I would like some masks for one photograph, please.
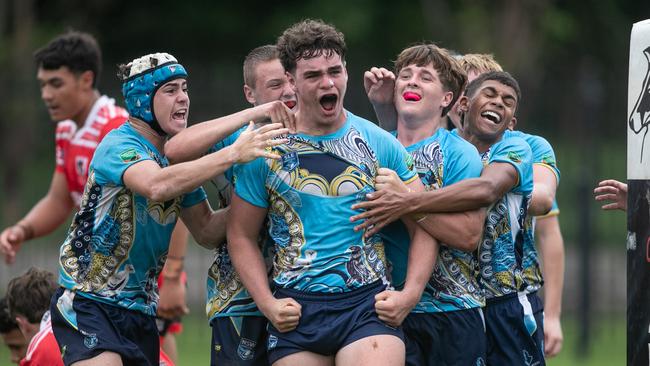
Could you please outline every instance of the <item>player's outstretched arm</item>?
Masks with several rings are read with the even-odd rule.
[[[145,160],[131,165],[125,172],[123,176],[125,185],[139,194],[157,202],[162,202],[179,196],[196,188],[204,182],[225,171],[236,163],[244,163],[260,157],[276,159],[280,157],[266,150],[266,148],[285,143],[287,139],[274,139],[279,136],[287,133],[287,129],[278,124],[270,124],[254,130],[252,121],[248,127],[237,139],[232,145],[213,153],[204,156],[198,159],[161,168],[153,160]]]
[[[466,179],[460,182],[439,189],[421,193],[415,192],[400,192],[389,190],[378,191],[367,195],[367,201],[353,205],[353,209],[367,210],[362,213],[352,217],[351,221],[366,220],[355,227],[355,230],[366,230],[367,235],[373,235],[389,223],[407,214],[435,212],[455,212],[473,210],[487,206],[501,197],[515,186],[518,181],[518,174],[516,168],[508,163],[494,162],[484,168],[479,178]]]
[[[608,201],[602,207],[603,210],[617,210],[627,211],[627,184],[612,179],[608,179],[600,182],[594,190],[595,198],[596,201]]]
[[[265,264],[260,250],[257,244],[257,239],[268,209],[255,206],[243,200],[235,193],[232,200],[229,220],[227,225],[228,243],[228,249],[232,262],[244,285],[260,310],[279,332],[286,332],[295,329],[298,324],[301,313],[301,305],[291,298],[276,299],[271,292],[269,285]]]
[[[256,122],[269,121],[272,123],[279,123],[286,127],[291,132],[295,132],[295,116],[284,103],[277,101],[273,101],[268,103],[246,109],[233,114],[193,125],[180,132],[170,139],[165,145],[165,154],[172,163],[177,163],[195,159],[203,155],[215,144],[236,131],[250,121]]]
[[[74,206],[67,184],[64,173],[54,172],[50,187],[47,194],[32,208],[28,214],[17,223],[12,226],[8,227],[0,233],[0,252],[4,257],[6,263],[10,264],[14,262],[16,255],[24,241],[43,236],[50,233],[63,224],[70,214]]]

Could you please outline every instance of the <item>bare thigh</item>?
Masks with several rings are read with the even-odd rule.
[[[334,358],[331,356],[324,356],[313,352],[303,351],[285,356],[273,363],[273,366],[293,366],[297,365],[304,366],[334,366]]]
[[[405,345],[401,339],[392,335],[375,335],[360,339],[342,348],[336,355],[336,366],[379,366],[401,366],[405,364]]]
[[[70,365],[73,366],[122,366],[123,364],[120,355],[114,352],[106,351],[92,358],[76,362]]]

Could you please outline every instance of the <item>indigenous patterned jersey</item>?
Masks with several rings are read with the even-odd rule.
[[[524,225],[527,215],[527,211],[533,188],[532,153],[530,147],[522,138],[512,137],[507,139],[503,139],[493,145],[482,156],[483,164],[500,163],[509,163],[517,169],[518,182],[512,189],[488,208],[487,216],[483,236],[478,251],[480,271],[479,282],[487,299],[525,290],[526,286],[524,279],[525,264],[524,259],[525,234]]]
[[[433,273],[420,299],[413,312],[431,312],[452,311],[484,306],[484,298],[477,281],[478,265],[474,254],[451,248],[441,243],[437,262]],[[434,135],[406,148],[413,158],[417,172],[427,190],[439,189],[465,179],[479,177],[482,169],[482,163],[477,150],[472,144],[440,127]],[[402,221],[397,221],[388,226],[381,232],[386,246],[386,255],[391,268],[392,284],[398,288],[403,288],[407,268],[409,235]]]
[[[172,231],[182,208],[194,205],[206,199],[203,189],[199,188],[190,193],[165,202],[154,202],[132,191],[123,184],[123,174],[131,165],[146,160],[152,160],[162,167],[168,166],[168,160],[148,141],[134,130],[130,124],[126,123],[106,136],[99,146],[91,163],[90,173],[82,199],[79,212],[75,215],[67,237],[61,246],[59,262],[60,284],[82,296],[95,300],[129,309],[137,310],[149,315],[155,315],[158,300],[157,277],[165,261]]]
[[[541,269],[539,263],[539,256],[535,244],[535,218],[528,215],[524,227],[524,257],[523,261],[524,271],[524,279],[527,285],[525,289],[529,292],[534,292],[540,289],[543,284],[543,278]],[[504,139],[514,137],[518,137],[524,139],[531,149],[533,154],[533,164],[550,169],[555,175],[559,184],[560,176],[560,172],[557,166],[554,152],[552,147],[547,140],[539,136],[527,134],[520,131],[513,131],[507,130],[504,134]],[[559,214],[559,209],[556,202],[554,201],[552,210],[546,216],[550,216]]]
[[[94,104],[83,126],[79,129],[75,121],[67,120],[58,122],[56,129],[56,171],[64,174],[70,194],[76,206],[79,206],[81,198],[88,175],[89,165],[97,146],[107,133],[123,124],[128,119],[128,113],[122,108],[116,106],[114,100],[102,95]]]
[[[20,366],[64,366],[63,362],[61,352],[53,332],[51,322],[49,310],[44,315],[41,321],[38,333],[30,340],[26,355],[20,362]]]
[[[275,147],[274,151],[282,156],[280,160],[258,159],[252,162],[235,168],[235,190],[240,197],[255,206],[268,208],[269,234],[275,244],[274,283],[278,286],[308,292],[334,293],[346,292],[386,278],[384,246],[379,234],[366,239],[361,232],[353,231],[355,224],[348,219],[359,212],[351,209],[352,204],[365,199],[366,194],[374,191],[374,180],[379,166],[393,169],[403,181],[411,182],[418,177],[413,170],[410,156],[395,138],[375,125],[346,111],[347,118],[343,126],[336,132],[324,136],[292,135],[288,143]]]
[[[216,317],[248,316],[252,315],[263,316],[256,306],[248,291],[244,288],[238,275],[233,266],[225,243],[215,251],[214,260],[208,272],[207,281],[207,293],[206,312],[210,321]],[[233,175],[232,168],[227,170],[224,174],[214,178],[213,183],[216,187],[221,208],[230,205]],[[270,245],[260,245],[268,242],[265,240],[268,236],[264,230],[260,235],[259,241],[262,254],[266,261],[269,274],[272,266],[270,253],[272,249]],[[215,152],[233,144],[239,135],[248,126],[246,126],[211,147],[210,152]]]

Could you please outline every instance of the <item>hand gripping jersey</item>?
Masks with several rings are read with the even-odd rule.
[[[56,171],[65,175],[67,185],[75,206],[79,206],[81,198],[88,175],[88,168],[99,142],[104,138],[107,133],[123,124],[128,119],[128,113],[122,108],[115,105],[115,101],[105,96],[101,96],[94,104],[86,120],[80,129],[73,120],[65,120],[57,123],[56,132]]]
[[[539,258],[535,243],[535,217],[528,216],[524,226],[524,277],[527,285],[526,290],[530,293],[537,291],[543,286],[543,278],[541,269],[539,263]],[[531,149],[533,156],[533,164],[550,169],[555,175],[559,184],[560,176],[560,172],[557,166],[554,150],[548,141],[542,137],[524,133],[520,131],[513,131],[507,130],[504,134],[504,140],[513,137],[518,137],[524,139]],[[558,215],[560,211],[555,200],[552,209],[546,216]]]
[[[483,235],[478,251],[478,255],[480,271],[479,282],[487,299],[526,290],[526,284],[523,276],[527,265],[524,252],[525,240],[525,231],[524,226],[527,215],[527,211],[533,188],[532,153],[530,147],[522,138],[512,137],[507,139],[503,139],[491,146],[489,150],[482,154],[482,159],[485,165],[493,163],[509,163],[517,170],[518,182],[513,188],[489,207]]]
[[[161,167],[168,166],[168,160],[149,142],[126,123],[106,136],[99,146],[91,163],[90,173],[82,199],[80,209],[74,218],[67,236],[61,247],[59,261],[60,284],[84,297],[129,309],[140,311],[151,316],[155,315],[158,299],[157,278],[165,261],[172,232],[182,208],[194,205],[207,198],[202,188],[165,202],[153,202],[127,188],[122,177],[127,168],[136,163],[146,160],[153,160]]]
[[[484,306],[484,298],[477,281],[478,263],[474,254],[451,248],[441,243],[437,262],[420,300],[413,310],[413,313],[452,311]],[[432,136],[405,148],[413,158],[416,170],[426,189],[431,190],[441,188],[465,179],[479,177],[482,170],[482,163],[478,152],[474,146],[460,137],[441,128]],[[382,232],[386,247],[386,254],[391,271],[391,281],[396,288],[403,288],[407,270],[409,237],[405,225],[399,220],[386,227]]]
[[[343,126],[336,132],[326,136],[291,135],[288,143],[275,147],[274,151],[281,156],[281,160],[259,159],[235,168],[235,191],[241,198],[253,205],[268,209],[269,235],[275,244],[275,253],[273,278],[275,285],[305,292],[334,293],[347,292],[383,279],[386,275],[384,245],[379,235],[365,239],[362,232],[353,231],[355,224],[348,219],[359,212],[351,209],[352,204],[364,199],[367,193],[374,191],[374,179],[380,166],[394,170],[403,181],[410,182],[418,177],[413,170],[410,156],[395,138],[375,125],[346,111],[347,118]]]

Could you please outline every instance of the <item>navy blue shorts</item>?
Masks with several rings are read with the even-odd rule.
[[[266,346],[266,342],[268,334],[266,329],[268,321],[265,317],[259,316],[234,316],[232,317],[217,317],[212,320],[210,324],[212,328],[211,361],[210,365],[245,365],[247,366],[268,365]]]
[[[454,365],[465,365],[478,366],[485,365],[487,345],[483,315],[480,308],[461,310],[451,312],[429,313],[412,313],[407,316],[402,325],[406,340],[406,365],[412,366],[431,365],[449,366]]]
[[[542,302],[536,294],[527,294],[521,293],[503,296],[487,300],[487,305],[484,309],[488,347],[487,352],[488,365],[535,365],[540,366],[545,365],[544,353],[543,306]]]
[[[114,352],[120,355],[124,365],[136,365],[157,366],[159,362],[159,337],[154,317],[140,312],[126,309],[85,298],[73,292],[60,288],[53,296],[50,308],[53,332],[61,349],[63,360],[66,365],[83,360],[92,358],[106,351]]]
[[[287,289],[278,288],[275,292],[275,298],[282,298],[291,297],[301,305],[301,317],[295,330],[283,334],[278,331],[269,323],[269,337],[267,347],[269,360],[271,364],[284,357],[298,352],[307,351],[327,356],[333,356],[342,348],[360,339],[376,335],[393,335],[404,340],[401,328],[394,328],[387,325],[379,319],[375,311],[375,295],[383,291],[386,287],[380,281],[349,292],[332,294],[314,293],[308,293]]]

